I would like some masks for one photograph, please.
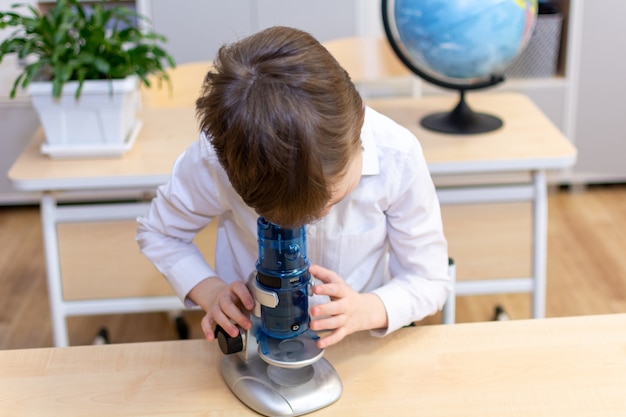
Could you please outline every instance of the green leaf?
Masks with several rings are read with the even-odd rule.
[[[20,81],[26,77],[27,75],[27,73],[26,72],[22,72],[16,79],[10,92],[10,98],[14,98],[16,95],[17,90],[20,86]]]
[[[97,70],[102,73],[106,73],[110,70],[110,66],[109,62],[104,59],[100,57],[96,57],[94,60],[94,65]]]

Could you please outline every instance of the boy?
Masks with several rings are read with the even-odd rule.
[[[212,70],[206,75],[202,93],[196,104],[201,136],[176,162],[170,181],[159,189],[148,213],[141,218],[137,239],[144,254],[156,265],[188,306],[198,305],[206,312],[201,325],[207,340],[212,341],[217,324],[232,336],[238,335],[237,325],[249,330],[251,323],[247,315],[255,303],[244,282],[254,269],[257,256],[256,221],[259,216],[288,228],[307,223],[307,242],[310,272],[320,283],[313,288],[315,296],[326,296],[324,302],[311,306],[311,330],[330,330],[317,342],[321,349],[336,343],[351,333],[367,329],[379,337],[440,310],[451,287],[447,271],[447,244],[443,234],[438,200],[419,143],[413,135],[389,119],[364,106],[348,75],[320,43],[303,31],[276,26],[220,49]],[[213,271],[192,242],[195,234],[213,220],[218,221],[216,267]]]

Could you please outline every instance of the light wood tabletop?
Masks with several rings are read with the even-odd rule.
[[[353,335],[325,352],[325,356],[338,371],[344,386],[343,395],[337,402],[310,415],[319,416],[397,416],[406,415],[460,417],[545,416],[626,416],[626,314],[414,327],[402,329],[385,338],[375,338],[366,333]],[[219,372],[219,362],[223,357],[216,344],[198,340],[185,341],[0,351],[0,410],[7,416],[158,416],[257,415],[237,400],[224,383]]]
[[[576,162],[577,150],[537,106],[525,95],[518,93],[490,93],[469,93],[466,98],[468,104],[475,112],[483,112],[500,117],[504,123],[501,128],[488,133],[468,135],[455,135],[433,132],[422,127],[419,122],[423,117],[433,113],[452,111],[459,97],[447,95],[417,98],[370,99],[366,103],[376,110],[388,116],[414,133],[421,143],[431,175],[462,174],[557,169],[568,168]]]
[[[155,187],[164,183],[168,180],[175,160],[190,144],[198,139],[199,130],[194,108],[179,107],[181,108],[145,108],[138,116],[143,123],[140,133],[132,149],[121,158],[54,159],[42,154],[39,150],[44,138],[40,129],[35,136],[10,169],[8,175],[17,189],[27,191],[39,191],[80,190]]]

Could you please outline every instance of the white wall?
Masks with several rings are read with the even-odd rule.
[[[7,177],[7,172],[14,161],[35,132],[39,125],[36,115],[31,106],[28,98],[23,91],[18,91],[18,97],[11,101],[8,96],[15,79],[20,72],[16,57],[7,57],[0,64],[0,125],[1,129],[0,140],[0,204],[7,203],[35,202],[37,196],[33,194],[24,194],[14,189]],[[9,10],[12,4],[17,2],[13,0],[0,0],[0,9],[4,11]],[[13,29],[0,30],[0,42],[8,37]],[[25,0],[21,3],[36,4],[35,0]]]
[[[384,30],[382,22],[380,0],[357,0],[355,4],[356,15],[357,21],[356,34],[362,36],[373,36],[384,37]]]
[[[232,42],[270,26],[281,25],[296,27],[309,32],[322,42],[336,38],[364,34],[382,33],[382,25],[379,18],[379,0],[318,0],[314,1],[296,0],[231,0],[222,2],[201,0],[185,0],[184,11],[175,0],[143,0],[149,4],[154,30],[166,36],[169,41],[167,46],[178,63],[213,59],[218,49],[222,44]]]

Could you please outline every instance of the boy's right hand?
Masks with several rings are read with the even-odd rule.
[[[236,337],[239,333],[239,326],[246,330],[250,330],[252,324],[249,318],[249,313],[254,307],[254,300],[247,286],[242,281],[237,281],[231,284],[227,284],[216,277],[205,279],[191,290],[189,297],[197,304],[201,306],[206,313],[201,322],[201,326],[206,339],[209,341],[215,340],[215,328],[219,325],[232,337]]]

